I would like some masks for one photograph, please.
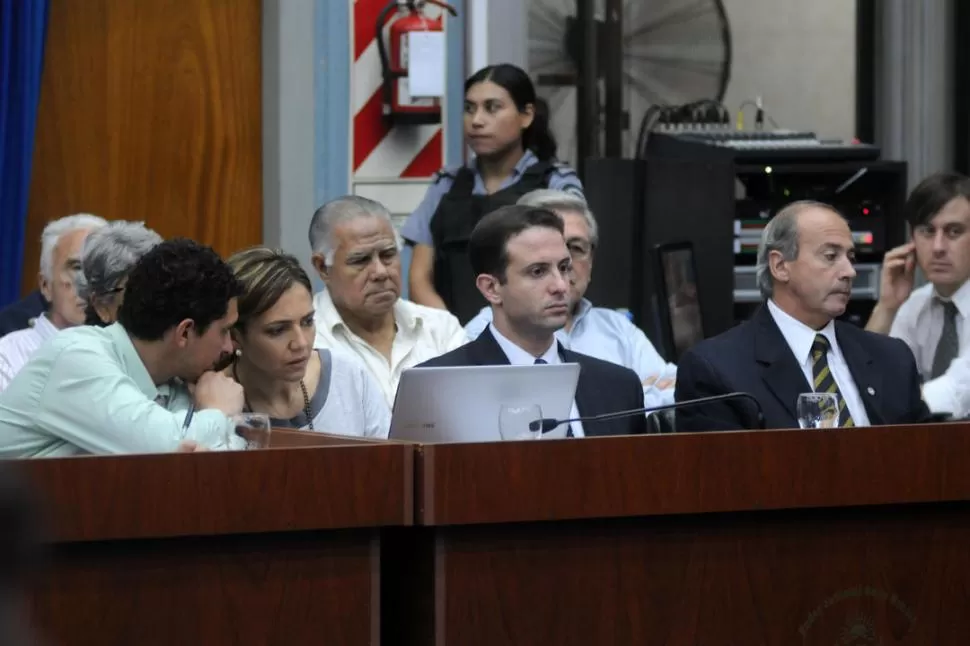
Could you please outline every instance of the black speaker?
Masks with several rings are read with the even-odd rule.
[[[732,156],[710,146],[699,146],[692,158],[656,156],[646,160],[609,159],[588,159],[584,166],[585,195],[599,225],[599,243],[594,260],[593,276],[587,296],[596,306],[629,309],[636,323],[668,360],[673,360],[674,348],[667,348],[657,317],[653,251],[658,245],[679,242],[692,242],[697,268],[697,286],[705,334],[710,337],[729,329],[733,325],[735,176]]]

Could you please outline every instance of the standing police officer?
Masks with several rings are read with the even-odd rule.
[[[500,64],[480,69],[465,82],[464,136],[476,156],[466,164],[441,170],[419,206],[408,219],[401,232],[413,251],[409,274],[410,297],[415,303],[450,310],[464,325],[486,304],[477,289],[467,254],[468,241],[472,230],[483,216],[499,207],[514,204],[522,195],[540,188],[553,188],[583,197],[582,186],[575,170],[555,160],[556,143],[548,128],[548,115],[537,107],[535,88],[525,71],[511,64]]]

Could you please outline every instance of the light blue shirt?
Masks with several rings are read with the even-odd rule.
[[[537,359],[541,359],[548,365],[558,365],[562,363],[559,353],[559,346],[554,339],[547,351],[540,357],[535,357],[518,346],[498,331],[494,325],[489,324],[490,332],[508,359],[510,364],[514,366],[534,365]],[[577,421],[569,423],[574,437],[585,437],[582,423]],[[570,419],[578,419],[580,415],[574,396],[569,415]]]
[[[187,430],[182,426],[193,399],[181,383],[155,385],[123,326],[117,323],[105,328],[82,326],[61,331],[36,351],[0,396],[0,458],[59,457],[83,454],[117,454],[173,452],[182,439],[194,440],[209,448],[225,448],[231,425],[230,419],[218,410],[196,410]]]
[[[593,307],[589,300],[582,299],[571,330],[561,329],[555,333],[557,340],[567,349],[627,367],[636,372],[642,382],[649,382],[644,387],[644,407],[650,407],[674,403],[674,381],[676,377],[676,365],[665,361],[657,351],[643,332],[624,315],[611,309]],[[492,320],[491,308],[485,307],[464,328],[469,338],[476,338]],[[669,387],[660,390],[655,385],[664,380],[671,380]]]
[[[462,165],[457,165],[439,171],[434,183],[429,187],[422,201],[401,228],[401,236],[414,243],[432,246],[431,222],[442,198],[452,187],[455,177]],[[583,187],[575,171],[563,164],[550,172],[548,188],[559,190],[583,197]],[[499,190],[504,189],[518,182],[523,172],[540,161],[531,150],[527,150],[510,174],[502,183]],[[466,165],[474,171],[475,181],[472,195],[487,195],[484,180],[478,171],[475,159],[470,159]]]

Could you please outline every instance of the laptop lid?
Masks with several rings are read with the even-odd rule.
[[[500,441],[499,418],[501,406],[539,406],[544,418],[567,419],[571,411],[580,372],[579,363],[521,366],[475,366],[411,368],[402,373],[394,404],[389,435],[390,439],[424,442],[477,442]],[[562,426],[545,434],[544,438],[565,437],[566,427]]]

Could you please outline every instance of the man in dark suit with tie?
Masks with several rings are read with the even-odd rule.
[[[567,350],[555,341],[554,332],[565,325],[569,311],[568,294],[571,257],[564,239],[564,226],[560,217],[547,209],[518,205],[499,208],[481,220],[472,232],[469,242],[469,255],[477,286],[492,308],[493,320],[476,339],[466,345],[418,366],[523,365],[550,363],[579,363],[580,373],[571,417],[591,416],[640,408],[643,404],[642,387],[636,373],[624,367]],[[636,434],[645,431],[645,416],[640,413],[626,418],[569,425],[569,435],[590,436]]]
[[[855,245],[845,218],[828,205],[802,200],[784,207],[765,227],[758,253],[757,280],[765,302],[751,320],[697,345],[683,355],[679,363],[675,400],[680,401],[738,391],[750,393],[761,403],[766,428],[798,428],[796,405],[800,393],[835,392],[839,403],[838,426],[920,423],[930,414],[921,398],[919,374],[911,350],[900,340],[872,333],[835,319],[843,313],[850,299]],[[699,431],[758,428],[756,413],[751,403],[740,400],[680,409],[677,416],[679,430]]]

